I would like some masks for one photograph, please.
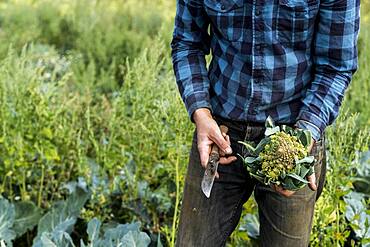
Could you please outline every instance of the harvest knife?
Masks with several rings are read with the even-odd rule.
[[[215,178],[219,162],[220,157],[219,150],[218,146],[214,143],[212,147],[208,163],[207,164],[206,170],[205,170],[201,185],[201,188],[205,196],[209,199],[211,192]],[[227,134],[228,130],[227,126],[221,125],[220,127],[221,133]]]

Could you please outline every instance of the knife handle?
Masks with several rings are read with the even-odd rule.
[[[211,152],[211,156],[218,156],[219,158],[219,149],[217,145],[217,144],[214,143],[212,146]],[[228,127],[224,125],[220,125],[220,130],[222,134],[227,134],[228,130]]]

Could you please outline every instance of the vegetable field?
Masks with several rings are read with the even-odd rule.
[[[175,12],[175,1],[163,0],[59,0],[3,0],[0,4],[0,246],[90,246],[174,246],[184,180],[194,126],[190,122],[177,91],[170,58],[170,43]],[[347,92],[340,115],[334,125],[327,129],[328,175],[323,194],[317,204],[310,246],[370,246],[370,54],[370,5],[363,1],[361,32],[359,43],[360,67]],[[245,206],[239,226],[228,242],[228,246],[255,246],[258,242],[258,222],[256,205],[251,199]]]

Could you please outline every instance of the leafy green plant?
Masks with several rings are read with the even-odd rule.
[[[31,230],[37,225],[43,214],[43,210],[37,207],[33,202],[29,201],[23,201],[25,202],[19,201],[21,202],[15,202],[14,205],[15,212],[14,223],[12,227],[11,227],[16,233],[17,237],[19,237],[25,234],[26,232]]]
[[[354,175],[353,181],[353,185],[356,191],[359,192],[364,193],[370,196],[370,151],[359,153],[353,163],[357,164],[357,165],[355,169],[356,171]]]
[[[53,246],[76,246],[71,234],[80,212],[90,197],[91,194],[83,183],[71,183],[66,186],[69,190],[70,194],[66,200],[57,202],[46,214],[42,215],[42,210],[38,208],[31,202],[16,202],[14,205],[4,198],[0,199],[0,241],[7,246],[13,246],[13,241],[17,236],[20,237],[28,231],[33,229],[37,224],[37,234],[34,239],[32,246],[36,247]],[[140,223],[124,224],[112,224],[116,226],[104,227],[104,236],[101,235],[101,223],[96,217],[88,223],[87,231],[89,242],[86,246],[81,238],[81,246],[95,247],[116,246],[125,246],[129,247],[134,246],[147,247],[151,241],[149,237],[146,233],[140,231]]]
[[[266,125],[265,138],[260,141],[258,145],[254,147],[247,143],[239,142],[244,145],[252,156],[242,157],[245,164],[250,175],[265,185],[282,185],[285,189],[296,190],[303,188],[308,183],[305,177],[313,173],[313,168],[312,164],[314,160],[314,156],[307,156],[308,152],[307,149],[311,142],[311,132],[298,129],[294,129],[288,126],[276,126],[271,118],[269,116],[266,121]]]
[[[230,247],[255,246],[259,246],[259,241],[260,235],[259,228],[260,222],[259,224],[258,209],[257,204],[253,196],[243,205],[242,214],[238,225],[235,230],[232,234],[227,242],[227,246]]]
[[[150,244],[150,238],[146,233],[140,232],[140,223],[124,224],[125,225],[120,224],[113,228],[109,228],[105,229],[103,237],[101,231],[101,222],[97,218],[93,218],[88,224],[87,232],[89,239],[89,244],[85,245],[85,244],[81,239],[81,247],[112,247],[117,246],[128,247],[132,246],[145,247]]]
[[[66,233],[70,234],[79,215],[81,210],[90,196],[90,192],[86,188],[82,188],[76,185],[71,194],[66,201],[61,201],[54,204],[50,211],[45,214],[39,221],[37,231],[37,235],[34,240],[34,246],[38,247],[43,245],[47,242],[51,242],[55,241],[66,244],[63,246],[67,246],[72,240]]]
[[[241,225],[238,230],[242,231],[246,231],[249,237],[254,239],[258,239],[260,236],[260,230],[259,232],[260,225],[259,220],[256,214],[251,214],[249,213],[244,216],[242,220],[245,223]]]
[[[11,205],[7,200],[1,199],[0,202],[0,240],[8,244],[6,245],[12,246],[12,240],[15,238],[16,234],[11,228],[13,226],[14,222],[15,214],[14,205]]]
[[[346,219],[350,222],[350,226],[351,226],[355,234],[356,240],[359,240],[365,246],[370,246],[370,214],[367,213],[368,209],[365,203],[365,199],[363,194],[355,192],[349,192],[344,198],[344,200],[347,204],[345,214]]]
[[[344,111],[333,126],[327,130],[326,137],[328,150],[327,151],[327,175],[324,190],[316,205],[314,222],[311,237],[311,244],[315,246],[343,246],[345,243],[350,244],[355,241],[351,237],[351,228],[345,216],[347,205],[343,198],[354,189],[352,181],[356,170],[356,162],[353,162],[356,158],[358,150],[368,150],[370,141],[368,137],[369,129],[367,128],[358,129],[354,127],[359,119],[357,115],[350,115]]]
[[[0,240],[8,246],[13,246],[13,240],[17,237],[19,237],[29,230],[32,230],[37,224],[42,215],[42,210],[38,208],[31,202],[16,202],[14,205],[7,200],[1,197],[0,202]]]

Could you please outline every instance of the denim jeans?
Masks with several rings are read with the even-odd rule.
[[[238,223],[242,212],[242,206],[250,197],[253,191],[258,206],[260,223],[260,240],[261,246],[289,246],[296,247],[309,245],[309,240],[315,203],[322,191],[326,173],[325,158],[325,145],[323,140],[316,142],[311,152],[316,158],[315,171],[317,179],[318,191],[313,191],[307,186],[297,192],[292,196],[288,198],[278,194],[272,189],[259,183],[248,175],[247,171],[240,158],[236,161],[229,165],[220,165],[218,169],[220,178],[216,179],[209,200],[205,197],[201,190],[201,181],[205,170],[201,166],[197,146],[196,131],[194,134],[184,191],[183,201],[176,246],[193,246],[206,247],[225,246],[227,239],[234,230]],[[224,119],[216,118],[217,123],[228,126],[233,154],[245,154],[246,150],[237,142],[241,140],[251,141],[258,143],[264,136],[265,127],[261,124],[234,122]]]

